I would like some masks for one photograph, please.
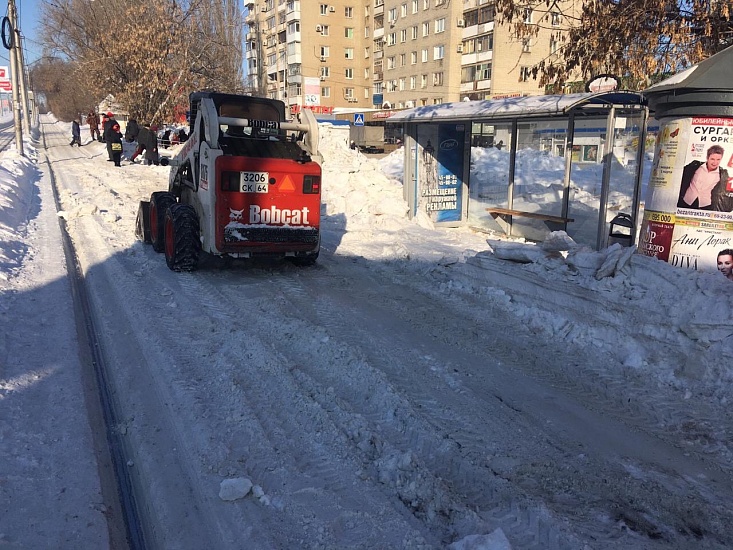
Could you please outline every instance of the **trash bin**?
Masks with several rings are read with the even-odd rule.
[[[610,223],[608,243],[607,246],[617,243],[623,246],[632,246],[632,230],[634,226],[632,217],[628,214],[620,213],[613,218]]]

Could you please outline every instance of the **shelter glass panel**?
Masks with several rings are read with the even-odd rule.
[[[568,225],[567,233],[577,242],[591,246],[595,246],[597,237],[600,202],[603,177],[603,163],[607,126],[607,117],[582,118],[576,117],[575,122],[574,138],[571,154],[571,176],[568,217],[575,220]]]
[[[501,220],[494,219],[485,209],[491,207],[508,207],[509,165],[510,158],[509,147],[511,143],[512,127],[511,123],[476,123],[472,124],[471,147],[471,157],[469,181],[468,224],[479,228],[504,233],[506,226],[501,224]]]

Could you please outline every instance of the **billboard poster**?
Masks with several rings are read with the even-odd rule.
[[[316,77],[304,77],[304,105],[310,107],[320,105],[321,93],[321,85],[320,78]]]
[[[733,118],[719,117],[673,118],[662,123],[657,139],[645,205],[645,211],[640,238],[639,253],[659,258],[676,266],[703,271],[720,270],[726,277],[726,259],[733,248]]]
[[[428,125],[423,131],[421,127],[420,137],[421,153],[419,164],[419,205],[432,221],[439,223],[452,222],[461,222],[462,212],[464,145],[465,125],[441,124],[439,125]]]

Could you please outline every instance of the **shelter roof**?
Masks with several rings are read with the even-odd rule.
[[[611,92],[566,94],[558,95],[546,95],[473,101],[465,101],[418,107],[398,112],[387,119],[388,123],[444,121],[471,121],[479,119],[496,119],[559,116],[567,115],[572,110],[577,109],[596,108],[604,110],[611,105],[644,105],[646,100],[640,93],[625,91],[613,91]]]

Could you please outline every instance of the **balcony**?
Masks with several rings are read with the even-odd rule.
[[[373,74],[373,81],[378,82],[384,81],[383,80],[383,73],[379,72]]]

